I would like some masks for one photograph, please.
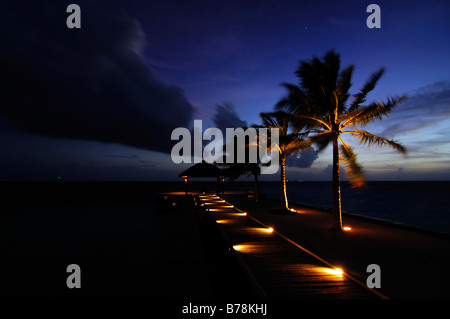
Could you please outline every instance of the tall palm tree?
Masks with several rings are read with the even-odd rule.
[[[263,123],[263,127],[272,128],[278,128],[279,132],[279,141],[278,145],[271,145],[277,147],[279,152],[279,159],[281,171],[280,170],[281,210],[289,210],[286,189],[286,181],[285,164],[287,156],[300,151],[303,150],[309,149],[311,145],[311,141],[304,139],[309,133],[303,131],[301,126],[297,125],[296,129],[290,131],[291,125],[290,123],[291,115],[282,111],[270,113],[259,113]],[[298,125],[300,121],[296,121]]]
[[[288,89],[287,96],[280,100],[276,107],[290,112],[294,118],[308,121],[307,126],[314,134],[310,137],[311,141],[317,144],[320,151],[332,142],[333,148],[333,225],[332,229],[342,231],[342,225],[339,159],[346,164],[344,168],[353,186],[363,186],[365,182],[361,166],[357,161],[353,148],[340,137],[345,134],[349,134],[357,139],[361,144],[383,146],[389,146],[402,153],[406,153],[406,149],[400,144],[392,140],[387,139],[357,128],[357,126],[362,127],[377,120],[381,120],[390,113],[393,108],[404,100],[405,96],[397,98],[389,98],[385,101],[377,101],[364,105],[368,93],[372,91],[384,72],[383,67],[374,73],[361,88],[358,93],[354,94],[349,102],[351,82],[354,67],[350,66],[340,71],[340,56],[332,50],[325,55],[322,61],[316,57],[311,61],[301,61],[296,74],[300,78],[299,86],[286,83],[282,85]]]

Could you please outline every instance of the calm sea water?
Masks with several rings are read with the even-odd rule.
[[[342,211],[349,213],[392,222],[441,232],[450,233],[450,182],[368,182],[367,187],[358,189],[352,188],[344,181],[341,186],[342,198]],[[287,193],[289,202],[295,202],[321,208],[332,209],[332,182],[287,182]],[[260,182],[260,192],[267,198],[280,199],[280,182]],[[225,190],[254,191],[254,182],[225,182]],[[199,182],[194,182],[189,184],[190,190],[200,190],[215,189],[215,183]],[[182,186],[181,181],[177,186]]]
[[[412,226],[450,233],[450,182],[369,182],[367,187],[359,189],[351,188],[349,184],[344,182],[342,186],[342,211],[350,213]],[[318,207],[327,208],[332,208],[332,182],[289,182],[287,186],[288,201],[296,202]],[[279,183],[267,183],[261,183],[261,191],[265,193],[268,198],[280,198]]]

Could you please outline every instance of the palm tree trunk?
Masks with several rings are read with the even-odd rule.
[[[255,186],[255,200],[258,204],[259,200],[259,188],[258,175],[256,174],[254,174]]]
[[[341,231],[342,229],[341,201],[340,179],[339,156],[338,140],[337,137],[333,139],[333,189],[332,187],[333,194],[333,224],[332,229],[337,231]]]
[[[286,183],[285,168],[285,164],[286,156],[281,155],[280,161],[281,167],[281,209],[288,209],[288,205],[286,187]]]

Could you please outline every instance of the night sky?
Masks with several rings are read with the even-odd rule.
[[[309,60],[333,49],[341,55],[341,68],[355,65],[351,93],[356,93],[372,73],[385,66],[386,71],[367,101],[406,94],[410,98],[394,110],[389,118],[369,125],[366,130],[399,141],[408,149],[408,156],[403,156],[388,148],[359,146],[356,140],[352,143],[369,180],[450,180],[450,2],[444,0],[422,1],[279,1],[194,1],[151,0],[103,1],[49,1],[4,1],[0,4],[2,92],[0,107],[0,180],[178,180],[178,174],[188,166],[171,163],[170,151],[175,142],[170,140],[171,131],[178,127],[192,128],[194,119],[203,119],[203,127],[236,127],[260,123],[259,113],[272,111],[276,103],[287,93],[281,82],[299,83],[294,73],[300,60]],[[331,147],[318,154],[314,149],[288,161],[287,179],[331,180]],[[81,6],[81,29],[68,29],[66,8],[71,2]],[[381,29],[368,29],[366,8],[372,2],[381,7]],[[263,179],[279,180],[278,174]]]

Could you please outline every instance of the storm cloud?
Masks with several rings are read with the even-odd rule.
[[[226,103],[216,105],[216,112],[213,116],[212,119],[217,128],[221,129],[221,131],[225,133],[227,128],[242,128],[247,127],[247,122],[240,119],[236,111],[233,103],[229,102],[224,102]]]
[[[0,23],[3,37],[0,52],[0,61],[3,79],[2,98],[0,113],[3,128],[15,129],[39,135],[114,143],[155,151],[170,152],[173,143],[169,139],[173,128],[190,126],[194,110],[181,88],[160,81],[146,63],[143,51],[147,43],[145,35],[138,21],[124,12],[114,8],[106,1],[77,1],[81,9],[81,29],[69,29],[66,25],[68,1],[41,1],[22,3],[18,1],[7,1],[1,5]]]
[[[287,157],[286,162],[286,166],[289,167],[305,168],[309,168],[318,157],[319,151],[314,149],[314,147],[312,147],[308,150],[302,151],[297,155],[292,155]]]
[[[381,135],[390,137],[425,128],[434,127],[437,123],[450,118],[450,81],[438,81],[425,86],[418,89],[409,94],[408,99],[397,107],[388,121],[382,122],[384,130],[381,133]]]

